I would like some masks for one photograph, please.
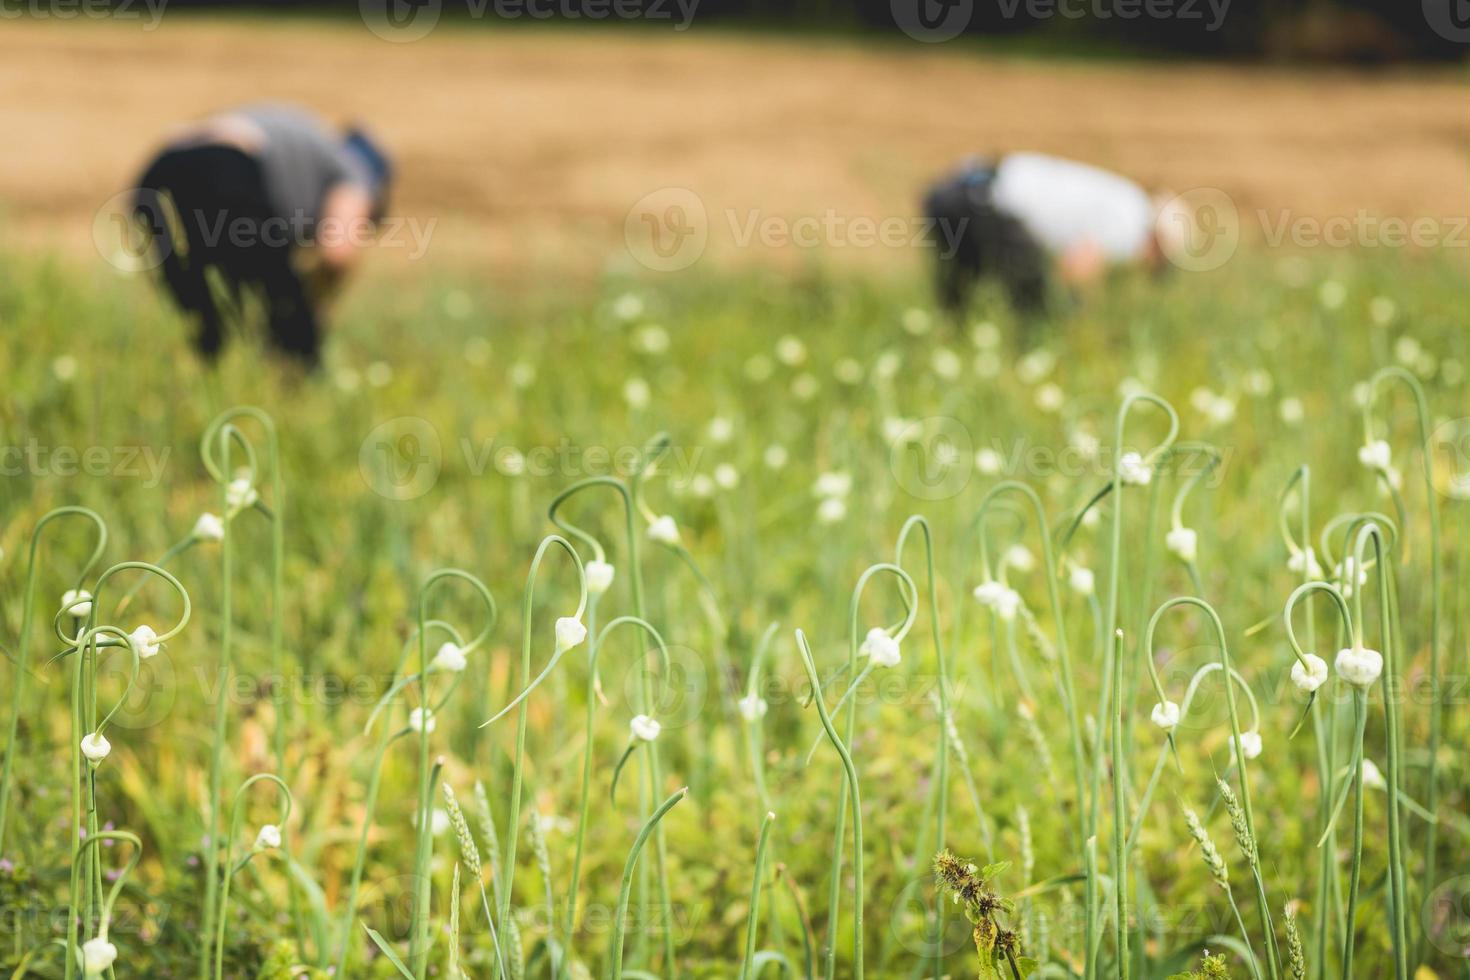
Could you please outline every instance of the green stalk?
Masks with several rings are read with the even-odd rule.
[[[238,865],[233,865],[233,844],[239,832],[241,816],[240,807],[246,791],[256,782],[267,780],[276,784],[282,794],[282,809],[276,826],[283,829],[289,818],[292,808],[292,796],[284,781],[274,774],[263,773],[248,777],[237,790],[232,805],[228,839],[225,849],[225,869],[217,918],[218,922],[214,945],[214,980],[223,980],[222,965],[228,906],[232,880],[235,874],[247,865],[258,851],[254,848],[242,858]]]
[[[265,457],[271,476],[271,497],[269,507],[260,504],[259,509],[268,515],[271,526],[271,603],[270,660],[272,673],[279,687],[273,691],[273,722],[272,741],[278,772],[288,779],[285,757],[291,718],[291,701],[285,695],[293,686],[286,681],[283,634],[284,626],[284,517],[285,501],[277,432],[272,416],[257,407],[243,406],[231,409],[212,421],[204,436],[205,444],[209,443],[223,426],[241,418],[253,419],[259,424],[265,436],[266,452]],[[305,959],[305,925],[298,886],[294,876],[287,875],[287,887],[291,918],[295,931],[298,954]],[[177,544],[165,555],[165,559],[193,543],[192,536]],[[290,841],[283,835],[281,847],[283,853],[290,854]],[[223,482],[228,483],[230,478],[227,466],[223,473]],[[327,951],[319,949],[318,958],[324,960]],[[132,598],[130,592],[122,601]]]
[[[1110,745],[1113,774],[1113,862],[1115,905],[1114,935],[1117,954],[1117,972],[1120,980],[1127,980],[1130,967],[1127,918],[1128,869],[1125,834],[1127,825],[1125,792],[1128,753],[1124,742],[1123,663],[1122,636],[1118,626],[1122,557],[1122,524],[1124,504],[1122,469],[1128,415],[1135,403],[1144,402],[1164,410],[1169,420],[1168,434],[1153,455],[1165,450],[1173,443],[1178,431],[1178,417],[1168,402],[1153,394],[1135,394],[1126,398],[1120,408],[1115,426],[1114,461],[1112,478],[1113,512],[1109,558],[1108,596],[1103,637],[1113,648],[1111,691],[1112,710],[1106,715],[1111,723]],[[1099,752],[1094,768],[1100,772],[1103,756]],[[1233,708],[1233,687],[1227,683],[1226,687]]]
[[[859,616],[861,598],[868,582],[880,572],[891,573],[899,579],[906,615],[898,638],[903,636],[911,626],[917,611],[917,589],[906,572],[895,564],[881,563],[866,568],[854,588],[849,605],[849,653],[846,671],[857,675]],[[835,821],[833,853],[831,862],[825,958],[826,980],[833,980],[836,963],[835,937],[840,910],[841,876],[846,811],[849,801],[849,782],[852,772],[845,772]],[[857,700],[853,699],[847,709],[845,742],[851,743],[855,732]],[[823,689],[819,683],[813,682],[812,699],[821,702]]]
[[[1058,660],[1061,667],[1061,687],[1068,716],[1077,810],[1076,845],[1080,851],[1088,834],[1084,811],[1086,795],[1085,791],[1086,765],[1083,748],[1081,711],[1076,694],[1069,644],[1058,583],[1059,573],[1050,529],[1041,500],[1033,488],[1017,481],[1002,481],[989,491],[981,505],[981,520],[991,501],[1007,493],[1021,495],[1030,506],[1036,520],[1042,548],[1043,567],[1047,581],[1049,602],[1054,622]],[[931,553],[929,567],[932,615],[938,616],[933,601],[933,566]],[[928,539],[928,528],[925,524],[926,543]],[[941,674],[943,674],[943,661],[941,653]]]
[[[622,616],[614,619],[593,636],[590,648],[585,732],[586,746],[584,750],[581,799],[571,882],[568,903],[568,951],[557,974],[565,974],[570,956],[570,940],[575,924],[575,915],[591,796],[590,788],[593,754],[593,726],[597,699],[595,679],[598,675],[598,660],[607,636],[617,627],[623,625],[637,626],[653,639],[658,654],[664,685],[668,684],[671,671],[671,662],[666,643],[660,633],[643,619],[631,616]],[[664,905],[664,922],[670,922],[672,905]],[[656,750],[655,743],[649,743],[650,757]],[[646,678],[645,663],[640,659],[640,669]]]
[[[236,442],[244,449],[254,471],[254,451],[239,429],[230,422],[218,427],[215,435],[222,458],[220,469],[212,473],[220,487],[224,530],[221,540],[221,583],[219,652],[216,669],[216,701],[209,774],[209,793],[205,851],[203,869],[206,877],[202,929],[206,941],[200,944],[199,975],[202,980],[209,976],[210,966],[208,936],[212,935],[219,882],[220,797],[223,781],[223,756],[227,725],[228,691],[231,668],[233,576],[232,569],[233,537],[227,490],[232,468],[231,445]],[[207,431],[201,453],[208,466],[213,457],[207,448],[211,440]]]
[[[1361,868],[1364,819],[1364,789],[1362,775],[1363,746],[1366,721],[1366,694],[1354,687],[1353,696],[1356,723],[1353,745],[1354,818],[1352,858],[1349,879],[1347,918],[1342,959],[1342,976],[1350,979],[1353,975],[1353,962],[1356,930],[1355,926]]]
[[[1131,855],[1136,845],[1154,793],[1171,752],[1176,752],[1172,732],[1160,747],[1150,779],[1140,800],[1127,840],[1127,851]],[[1210,674],[1224,669],[1220,663],[1208,663],[1199,668],[1194,674],[1179,705],[1181,726],[1188,715],[1190,707],[1203,680]],[[1251,709],[1253,730],[1259,730],[1259,709],[1255,698],[1244,677],[1237,671],[1232,669],[1228,677],[1245,693]],[[1144,656],[1151,665],[1152,657],[1152,632],[1146,634],[1144,646]],[[1161,701],[1165,696],[1160,692]]]
[[[935,757],[936,801],[934,822],[935,852],[946,849],[946,820],[948,804],[948,764],[949,730],[952,723],[949,689],[949,678],[940,625],[932,534],[928,521],[920,515],[913,515],[906,520],[900,532],[895,550],[895,563],[901,565],[904,545],[910,530],[917,527],[922,533],[925,550],[926,585],[932,640],[935,652],[938,676],[939,722]],[[931,968],[935,977],[943,976],[944,949],[943,944],[947,914],[947,908],[942,896],[936,893],[935,902],[933,954]]]
[[[750,968],[755,956],[763,873],[769,833],[771,826],[775,819],[775,813],[768,811],[762,823],[757,845],[755,863],[747,921],[745,953],[740,969],[739,980],[749,980]]]
[[[1434,484],[1429,410],[1422,385],[1413,374],[1397,366],[1381,369],[1370,381],[1370,401],[1364,412],[1371,412],[1372,398],[1381,382],[1394,378],[1406,385],[1412,393],[1419,428],[1423,482],[1430,525],[1431,609],[1428,643],[1430,659],[1428,676],[1431,696],[1429,723],[1426,808],[1432,813],[1438,812],[1439,794],[1439,768],[1437,764],[1442,731],[1442,712],[1440,626],[1442,611],[1441,531],[1436,488]],[[1425,829],[1423,890],[1426,895],[1437,885],[1437,823],[1430,823]],[[1422,961],[1427,936],[1421,923],[1415,958]]]
[[[577,482],[557,495],[549,506],[548,518],[561,530],[592,547],[597,554],[601,549],[593,537],[558,515],[559,508],[575,494],[593,487],[608,487],[621,496],[634,612],[638,620],[648,621],[642,570],[637,518],[643,505],[638,495],[643,481],[655,468],[670,446],[670,436],[661,432],[654,435],[643,448],[638,467],[623,481],[609,476],[593,477]],[[657,866],[661,903],[667,908],[672,906],[667,872],[664,835],[661,827],[655,826]],[[643,799],[642,812],[646,821],[652,814],[652,793],[660,788],[652,783],[658,765],[655,753],[651,757],[650,776],[640,781],[640,794]],[[653,713],[651,686],[647,672],[640,673],[640,712]],[[671,931],[665,929],[664,948],[671,970],[673,951]],[[640,905],[648,908],[646,875],[640,879]]]
[[[1395,603],[1391,595],[1393,571],[1383,552],[1381,535],[1378,529],[1370,525],[1360,536],[1358,555],[1361,563],[1362,537],[1371,534],[1378,566],[1379,596],[1383,634],[1384,671],[1382,676],[1387,750],[1387,780],[1389,787],[1387,804],[1389,849],[1388,865],[1393,933],[1392,939],[1396,980],[1407,980],[1409,974],[1407,910],[1408,901],[1404,855],[1404,832],[1401,813],[1402,773],[1399,701],[1401,678],[1398,665],[1398,644],[1395,626]]]
[[[516,742],[506,851],[502,869],[503,882],[500,894],[499,920],[504,923],[510,916],[520,828],[520,817],[526,737],[528,724],[527,703],[522,698],[517,714]],[[533,557],[527,577],[522,607],[522,638],[521,675],[523,688],[531,687],[531,653],[535,587],[541,563],[548,550],[554,545],[560,547],[570,557],[578,576],[580,597],[577,613],[579,618],[585,610],[587,599],[586,583],[581,560],[576,550],[566,538],[553,534],[543,539]]]
[[[862,822],[860,791],[857,773],[848,749],[832,723],[821,694],[821,687],[805,635],[798,629],[795,634],[823,729],[841,758],[846,778],[846,786],[850,789],[853,820],[854,876],[855,905],[853,931],[853,980],[863,980],[863,908],[864,902]],[[834,946],[829,933],[828,946],[829,971],[834,957]],[[832,873],[834,880],[838,879],[840,869],[835,866]],[[848,794],[844,793],[844,804]]]
[[[410,924],[409,966],[421,980],[427,975],[428,967],[431,890],[430,865],[432,853],[432,821],[433,787],[437,781],[437,765],[431,767],[429,755],[430,721],[448,698],[448,692],[437,706],[432,704],[428,695],[429,662],[428,645],[429,620],[427,610],[429,597],[438,583],[456,580],[469,584],[485,604],[488,611],[488,620],[485,627],[463,651],[467,656],[487,639],[497,619],[496,605],[489,591],[477,577],[460,569],[444,568],[430,573],[419,590],[417,605],[417,642],[419,657],[418,677],[423,689],[420,698],[421,722],[418,733],[419,763],[419,782],[414,873],[414,895]]]
[[[1231,743],[1240,784],[1240,798],[1246,826],[1252,839],[1258,842],[1260,838],[1254,823],[1247,762],[1244,752],[1239,750],[1241,731],[1235,685],[1226,683],[1226,697],[1231,726]],[[1234,676],[1224,627],[1213,607],[1206,601],[1196,597],[1183,596],[1169,599],[1156,610],[1150,622],[1148,634],[1151,639],[1158,621],[1164,613],[1178,606],[1193,606],[1204,612],[1215,635],[1220,651],[1220,664],[1227,677]],[[1279,956],[1267,898],[1257,856],[1250,861],[1260,909],[1267,955],[1268,975],[1274,980],[1280,976]],[[1152,670],[1151,658],[1147,661]]]
[[[745,723],[747,748],[757,793],[762,805],[768,811],[772,808],[766,784],[761,721],[758,717]],[[766,628],[756,646],[747,678],[746,697],[760,699],[761,675],[766,654],[773,638],[779,627],[776,622],[772,622]]]
[[[598,640],[597,617],[598,597],[590,598],[587,614],[587,622],[589,633],[589,667],[587,677],[582,774],[575,848],[568,894],[565,927],[566,949],[556,971],[556,980],[565,980],[574,951],[582,861],[584,857],[586,829],[590,805],[590,788],[593,760],[594,726],[598,688],[598,676],[595,668]]]
[[[623,972],[622,967],[624,928],[630,897],[633,874],[637,859],[647,839],[667,812],[687,795],[688,789],[684,787],[677,790],[655,809],[649,820],[645,822],[634,842],[626,860],[621,881],[617,910],[614,918],[610,954],[611,965],[609,975],[614,980],[622,980]]]
[[[356,915],[357,901],[365,866],[368,838],[374,824],[383,766],[389,746],[408,732],[406,728],[398,732],[386,725],[373,759],[364,805],[364,812],[346,898],[343,907],[339,929],[340,939],[334,976],[347,977],[347,963],[352,949],[353,925]],[[371,728],[377,713],[389,699],[395,698],[411,678],[395,680],[367,723],[367,728]],[[399,679],[416,642],[416,636],[410,638],[403,648],[392,676]],[[450,624],[439,620],[431,620],[427,623],[431,628],[444,630],[456,644],[465,647],[462,637]]]
[[[22,598],[22,622],[18,643],[16,673],[12,691],[12,703],[3,763],[0,767],[0,855],[4,855],[8,820],[8,805],[12,782],[12,769],[17,747],[18,726],[27,691],[30,668],[29,642],[34,616],[35,588],[38,571],[38,554],[42,531],[54,520],[69,516],[82,516],[92,521],[98,530],[98,539],[90,556],[78,574],[73,588],[77,588],[100,559],[108,538],[106,525],[97,513],[87,508],[70,506],[53,509],[39,519],[33,530],[28,555],[27,571]],[[72,957],[68,949],[68,964]]]

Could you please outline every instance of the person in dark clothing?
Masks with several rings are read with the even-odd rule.
[[[936,287],[940,306],[956,315],[963,313],[975,284],[991,277],[1003,286],[1013,307],[1024,315],[1043,311],[1054,279],[1077,291],[1100,278],[1107,268],[1135,263],[1158,269],[1172,240],[1184,226],[1172,203],[1161,203],[1132,180],[1090,165],[1035,153],[1011,153],[996,159],[973,159],[932,185],[923,202],[937,242],[952,242],[951,248],[938,252]]]
[[[1013,307],[1022,313],[1038,312],[1045,304],[1047,263],[1045,254],[1018,219],[1002,211],[991,201],[990,193],[995,174],[994,164],[976,161],[936,183],[924,197],[925,215],[942,234],[935,241],[951,240],[950,252],[939,256],[936,267],[936,288],[940,307],[955,314],[963,310],[975,285],[983,278],[994,277],[1004,287]]]
[[[260,105],[233,110],[190,126],[170,140],[145,169],[134,196],[132,214],[159,262],[162,280],[183,313],[194,321],[194,346],[207,361],[215,361],[239,312],[257,303],[264,314],[272,347],[309,366],[320,363],[321,312],[350,272],[385,209],[391,170],[385,154],[361,130],[338,134],[307,112],[286,106]]]

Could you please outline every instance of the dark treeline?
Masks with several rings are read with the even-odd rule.
[[[901,38],[905,24],[951,24],[954,32],[967,37],[1026,37],[1147,52],[1289,61],[1319,61],[1370,64],[1416,59],[1457,59],[1470,49],[1470,4],[1463,0],[313,0],[166,0],[169,9],[222,7],[356,14],[361,6],[391,9],[397,17],[409,17],[417,7],[434,7],[445,19],[475,17],[524,20],[538,19],[615,21],[608,10],[694,8],[693,24],[891,33]],[[119,7],[139,0],[111,0]]]

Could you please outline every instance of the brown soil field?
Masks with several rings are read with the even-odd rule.
[[[1239,206],[1247,238],[1260,231],[1257,208],[1273,215],[1453,218],[1470,213],[1470,88],[1458,70],[1361,73],[1212,65],[1064,61],[1002,57],[956,46],[869,44],[733,34],[707,30],[501,28],[488,24],[445,24],[417,43],[388,44],[355,21],[237,19],[166,14],[155,30],[120,21],[10,20],[0,38],[0,243],[95,255],[91,227],[99,206],[129,185],[147,154],[172,125],[230,104],[267,98],[303,102],[333,119],[365,120],[395,149],[402,176],[393,211],[435,224],[428,256],[434,266],[472,265],[493,276],[598,268],[627,259],[623,224],[635,202],[666,186],[692,189],[707,211],[710,256],[719,261],[805,260],[815,249],[739,238],[753,221],[807,219],[841,227],[856,219],[911,218],[924,181],[968,153],[1027,148],[1059,153],[1113,167],[1157,188],[1221,187]],[[843,242],[831,231],[821,251],[838,262],[891,260],[886,250]]]

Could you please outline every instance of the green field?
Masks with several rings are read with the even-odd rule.
[[[142,853],[111,910],[117,977],[194,977],[214,941],[205,902],[214,728],[223,717],[220,825],[246,776],[278,773],[295,799],[282,848],[264,848],[233,877],[223,929],[223,976],[323,976],[348,947],[347,977],[399,975],[363,923],[415,974],[496,976],[487,906],[512,975],[614,976],[615,922],[625,922],[622,976],[736,977],[753,928],[751,976],[855,976],[853,912],[861,902],[863,969],[875,977],[986,976],[960,906],[948,902],[937,948],[933,857],[942,845],[979,865],[1009,861],[989,885],[1016,903],[997,915],[1041,976],[1118,975],[1117,939],[1102,897],[1116,879],[1115,785],[1136,838],[1126,857],[1130,975],[1164,977],[1222,952],[1232,976],[1290,974],[1286,908],[1295,910],[1308,976],[1340,976],[1346,934],[1359,977],[1423,965],[1443,977],[1470,975],[1463,563],[1470,531],[1455,472],[1470,473],[1462,264],[1452,256],[1256,252],[1208,275],[1121,279],[1055,322],[1022,326],[986,303],[958,328],[929,310],[927,283],[820,272],[605,281],[596,291],[487,292],[474,278],[360,285],[343,312],[321,377],[293,378],[241,343],[214,374],[191,361],[173,316],[143,283],[99,276],[67,261],[11,260],[1,281],[0,620],[4,730],[20,708],[0,869],[0,968],[61,977],[68,895],[106,897],[133,845],[117,839],[73,854],[75,741],[122,697],[135,657],[110,634],[82,660],[58,600],[120,561],[161,562],[187,590],[193,612],[104,728],[113,748],[80,798],[82,827],[135,833]],[[1400,737],[1391,740],[1381,681],[1367,696],[1365,754],[1402,794],[1393,828],[1387,790],[1350,793],[1356,698],[1334,670],[1305,717],[1281,612],[1302,578],[1281,529],[1312,540],[1325,571],[1382,528],[1386,550],[1347,605],[1368,646],[1388,654]],[[1247,764],[1254,837],[1275,943],[1215,777],[1240,787],[1221,672],[1205,672],[1167,752],[1143,644],[1148,619],[1169,598],[1193,594],[1219,612],[1233,665],[1258,702],[1262,753]],[[366,729],[376,703],[419,666],[419,587],[446,566],[474,574],[500,613],[463,672],[430,675],[437,724],[425,739],[407,729],[416,679]],[[527,576],[558,493],[592,476],[627,480],[660,432],[669,447],[636,483],[637,594],[622,497],[606,483],[577,494],[559,514],[583,563],[602,547],[616,579],[583,617],[591,632],[527,699],[520,768],[515,712],[481,729],[523,686],[522,649],[538,674],[555,651],[554,622],[579,608],[578,572],[553,542],[528,599]],[[1151,652],[1169,701],[1222,652],[1206,616],[1184,607],[1161,618]],[[156,574],[124,569],[102,586],[93,625],[164,627],[180,618],[180,600]],[[1160,407],[1135,401],[1124,445],[1158,467],[1150,483],[1092,500],[1113,480],[1119,404],[1147,390],[1178,410],[1180,451],[1149,455],[1168,432]],[[861,790],[862,886],[857,892],[842,760],[826,739],[795,637],[803,630]],[[249,478],[260,500],[232,517],[224,542],[186,542],[201,512],[224,513],[224,489],[203,464],[201,439],[226,478]],[[871,628],[905,623],[898,666],[867,668],[857,697],[838,707],[850,658]],[[484,901],[444,816],[417,834],[421,793],[444,811],[443,781],[463,804],[484,868]],[[1296,608],[1297,636],[1330,666],[1345,640],[1338,607],[1322,594]],[[468,641],[487,626],[485,608],[465,581],[433,590],[426,611]],[[254,783],[229,841],[235,866],[279,809],[274,784]],[[36,521],[62,505],[92,508],[109,532],[100,561],[86,567],[96,534],[84,517],[52,522],[36,551],[33,602],[23,602]],[[1358,461],[1366,437],[1361,384],[1392,367],[1372,390],[1371,439],[1388,441],[1401,489]],[[211,420],[235,406],[258,406],[276,423],[279,469],[258,420],[238,418],[241,439],[208,438]],[[600,697],[590,697],[589,646],[609,621],[641,612],[667,643],[667,665],[636,624],[618,626],[597,649]],[[1239,919],[1191,837],[1182,808],[1195,810],[1223,859]],[[641,852],[619,915],[623,869],[646,815],[684,786]],[[995,575],[1019,592],[1021,610],[1009,621],[971,593]],[[1198,531],[1197,562],[1185,563],[1164,545],[1178,493],[1178,521]],[[919,531],[895,554],[906,519],[918,513],[933,531],[933,581]],[[1118,711],[1104,638],[1111,621],[1122,631]],[[986,493],[1010,478],[1040,494],[1045,529],[1019,492]],[[678,545],[648,538],[649,516],[673,516]],[[629,741],[636,714],[662,723],[654,741]],[[475,783],[483,783],[499,847],[485,835]],[[365,861],[355,902],[349,885],[365,826]],[[568,904],[586,806],[574,924]],[[1339,792],[1346,794],[1327,846],[1317,848]],[[834,836],[841,826],[845,857],[832,891]],[[757,842],[767,810],[775,812],[758,875]],[[1422,385],[1429,411],[1421,426],[1408,377]],[[1076,591],[1079,567],[1096,573],[1093,595]],[[450,634],[434,627],[423,647],[430,658]],[[1238,686],[1240,729],[1255,725]],[[1095,836],[1091,901],[1085,839]],[[414,898],[428,868],[427,915]]]

